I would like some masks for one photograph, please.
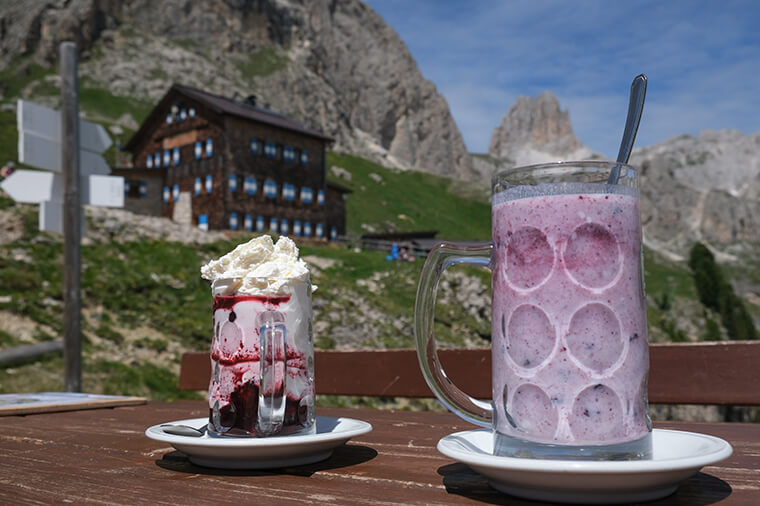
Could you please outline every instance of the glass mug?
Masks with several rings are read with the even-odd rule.
[[[209,434],[219,436],[249,436],[262,437],[315,431],[315,411],[311,291],[311,284],[308,280],[288,280],[283,293],[275,296],[231,295],[215,295],[213,314],[214,335],[211,348],[212,375],[209,387]],[[216,284],[223,287],[226,282],[222,281]]]
[[[647,402],[648,343],[641,247],[641,232],[637,170],[630,166],[606,161],[582,161],[541,164],[501,171],[492,178],[492,242],[466,245],[441,243],[431,251],[422,270],[415,308],[415,331],[418,356],[425,380],[441,402],[463,419],[494,430],[494,455],[550,459],[642,459],[651,457],[651,425]],[[433,329],[435,297],[441,273],[450,265],[463,263],[489,267],[492,272],[492,402],[478,400],[461,391],[447,377],[438,360]],[[620,172],[615,185],[607,183],[612,170]]]

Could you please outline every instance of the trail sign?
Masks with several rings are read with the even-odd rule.
[[[45,171],[18,170],[4,181],[0,185],[15,201],[40,204],[39,224],[42,231],[62,232],[61,204],[64,199],[63,165],[61,156],[62,150],[61,113],[56,110],[24,100],[17,101],[18,148],[19,162]],[[124,207],[124,178],[108,176],[110,168],[101,154],[113,144],[105,128],[100,125],[79,119],[78,123],[79,137],[79,183],[81,204],[112,207]]]

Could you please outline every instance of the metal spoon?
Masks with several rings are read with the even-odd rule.
[[[623,135],[617,159],[617,163],[627,163],[631,153],[642,114],[645,99],[647,83],[647,78],[643,73],[634,78],[631,87],[628,112]],[[621,167],[620,165],[615,165],[610,174],[608,180],[608,184],[617,184]]]
[[[163,424],[160,428],[166,433],[173,435],[185,436],[190,437],[202,437],[207,430],[207,426],[205,425],[197,429],[186,425],[178,424]]]

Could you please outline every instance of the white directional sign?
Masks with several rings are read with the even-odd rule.
[[[17,107],[18,145],[19,162],[45,170],[41,171],[17,170],[0,185],[15,201],[40,204],[39,224],[42,231],[62,232],[62,208],[64,184],[62,171],[61,116],[58,111],[28,101],[18,100]],[[107,176],[110,172],[110,168],[101,154],[113,144],[104,127],[100,125],[79,119],[79,148],[80,199],[82,204],[113,207],[124,207],[124,178]]]
[[[0,187],[12,198],[17,202],[26,203],[41,203],[47,201],[62,202],[63,192],[63,175],[45,171],[17,170],[10,176],[0,183]],[[124,182],[123,177],[92,175],[87,176],[83,175],[80,179],[80,200],[83,205],[91,205],[107,207],[123,207],[124,201]]]

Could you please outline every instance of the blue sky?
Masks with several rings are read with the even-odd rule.
[[[590,148],[611,157],[616,156],[628,106],[628,95],[633,77],[642,72],[648,76],[647,99],[635,146],[647,146],[684,133],[695,135],[702,130],[732,128],[748,134],[760,131],[760,1],[740,0],[691,1],[493,0],[365,0],[405,41],[425,78],[433,82],[447,101],[470,152],[487,152],[491,133],[519,95],[534,97],[547,90],[558,96],[561,108],[568,109],[575,134]]]

